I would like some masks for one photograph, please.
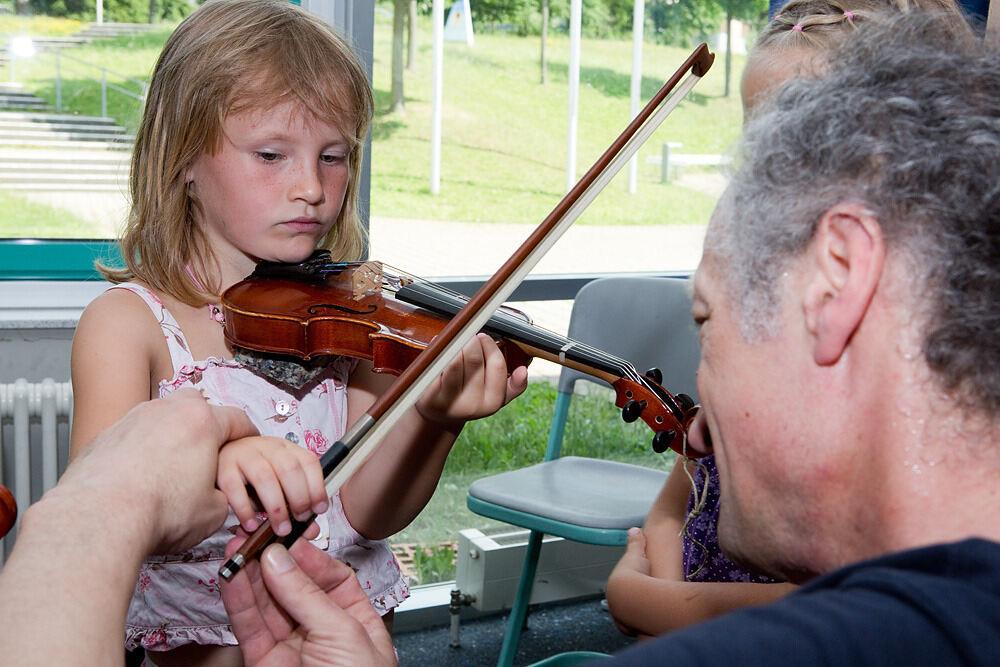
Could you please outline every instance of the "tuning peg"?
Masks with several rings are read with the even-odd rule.
[[[652,446],[655,453],[664,453],[669,447],[676,435],[675,430],[657,431],[652,440]]]
[[[680,405],[681,408],[686,412],[695,406],[695,402],[689,395],[682,393],[674,395]]]
[[[649,369],[645,372],[645,376],[650,379],[654,382],[658,384],[662,384],[663,375],[660,369],[654,367]]]
[[[627,402],[622,408],[623,420],[628,423],[631,423],[637,420],[647,405],[646,400],[634,400],[634,399]]]

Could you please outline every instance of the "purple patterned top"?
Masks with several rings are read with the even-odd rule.
[[[700,515],[690,522],[687,532],[705,547],[704,551],[685,534],[683,541],[683,565],[685,577],[688,581],[716,582],[778,583],[779,580],[749,572],[729,560],[722,552],[718,543],[717,528],[720,503],[719,480],[714,454],[698,459],[708,470],[708,486],[705,505]],[[701,467],[695,467],[694,477],[697,488],[701,489],[705,481]],[[693,509],[694,501],[693,492],[688,501],[688,513]],[[704,565],[696,575],[691,576],[703,563]]]

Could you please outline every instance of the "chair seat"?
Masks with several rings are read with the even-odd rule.
[[[630,527],[642,525],[650,507],[666,481],[667,472],[611,461],[568,456],[478,480],[470,485],[469,494],[471,498],[522,513],[540,516],[568,524],[606,530],[626,530]]]

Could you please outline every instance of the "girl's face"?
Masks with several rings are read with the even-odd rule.
[[[297,262],[306,258],[335,223],[342,208],[350,175],[349,162],[350,146],[337,128],[301,112],[300,105],[289,102],[267,110],[253,109],[229,115],[224,122],[221,146],[214,154],[204,152],[187,172],[192,195],[201,206],[195,208],[196,221],[203,229],[220,264],[224,287],[247,276],[257,260]]]

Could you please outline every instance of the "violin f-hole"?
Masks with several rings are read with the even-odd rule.
[[[313,304],[306,311],[311,315],[320,315],[324,309],[334,310],[350,314],[359,315],[365,315],[374,313],[378,307],[371,303],[366,310],[358,310],[337,304]]]

